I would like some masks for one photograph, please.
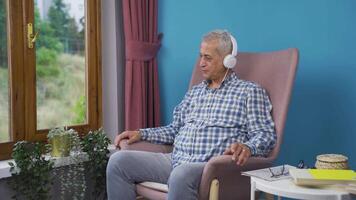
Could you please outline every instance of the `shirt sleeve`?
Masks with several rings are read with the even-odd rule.
[[[141,134],[141,139],[152,143],[161,144],[173,144],[174,142],[175,137],[179,130],[184,124],[184,118],[186,111],[189,106],[191,99],[191,91],[189,91],[185,96],[181,103],[177,105],[174,109],[173,114],[173,122],[166,126],[151,128],[139,129],[139,130]]]
[[[249,140],[245,143],[250,149],[253,156],[267,156],[270,151],[272,150],[275,145],[277,137],[275,132],[274,123],[271,114],[272,109],[272,105],[266,92],[263,88],[254,86],[248,95],[247,100],[247,114],[248,136]]]

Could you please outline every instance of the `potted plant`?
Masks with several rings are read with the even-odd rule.
[[[87,153],[89,159],[86,165],[87,171],[89,172],[90,176],[93,181],[93,195],[94,199],[106,199],[106,169],[108,161],[108,156],[109,152],[108,147],[110,141],[101,127],[100,129],[95,131],[91,131],[85,136],[82,141],[83,151]]]
[[[53,162],[43,155],[49,151],[49,146],[38,142],[34,143],[25,141],[18,141],[14,146],[12,156],[15,162],[9,162],[10,168],[10,173],[12,174],[12,178],[9,179],[9,183],[13,190],[17,193],[12,197],[16,199],[22,198],[29,199],[50,199],[49,191],[50,191],[52,183],[52,178],[50,172],[53,167]]]
[[[73,136],[74,138],[77,133],[75,130],[62,127],[59,127],[51,129],[47,135],[48,140],[52,147],[51,154],[52,157],[68,157],[73,146],[72,144],[73,140]]]
[[[58,127],[50,130],[47,136],[49,143],[52,147],[51,154],[52,157],[66,157],[62,159],[55,159],[55,163],[59,166],[66,166],[64,167],[59,167],[54,170],[54,175],[58,178],[60,187],[59,190],[60,191],[59,198],[62,199],[72,198],[73,199],[84,199],[86,189],[85,174],[83,161],[84,161],[82,149],[79,136],[75,130],[62,127]]]

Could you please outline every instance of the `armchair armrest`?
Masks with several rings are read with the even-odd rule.
[[[125,139],[121,141],[119,145],[122,150],[131,150],[144,151],[160,153],[168,153],[172,152],[173,146],[171,145],[164,145],[154,144],[144,141],[137,142],[132,144],[127,144],[128,139]]]
[[[199,200],[208,200],[209,198],[210,185],[213,179],[217,179],[219,182],[219,199],[229,200],[230,199],[249,199],[250,187],[250,177],[242,176],[241,173],[242,171],[246,171],[258,169],[268,167],[272,165],[271,160],[267,158],[256,157],[252,157],[246,162],[244,166],[237,166],[235,162],[232,161],[231,155],[224,155],[220,156],[217,156],[210,159],[204,168],[200,185],[199,192]]]

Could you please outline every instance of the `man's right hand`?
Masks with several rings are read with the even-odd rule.
[[[115,146],[118,148],[120,148],[119,145],[121,140],[126,139],[128,139],[128,144],[131,144],[137,142],[141,140],[141,135],[139,131],[125,131],[121,133],[122,134],[117,135],[114,141]]]

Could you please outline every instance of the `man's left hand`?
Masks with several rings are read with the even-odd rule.
[[[243,166],[249,158],[250,156],[251,158],[251,152],[249,147],[241,143],[235,143],[231,145],[229,149],[228,147],[224,152],[223,155],[232,155],[232,160],[238,165]]]

